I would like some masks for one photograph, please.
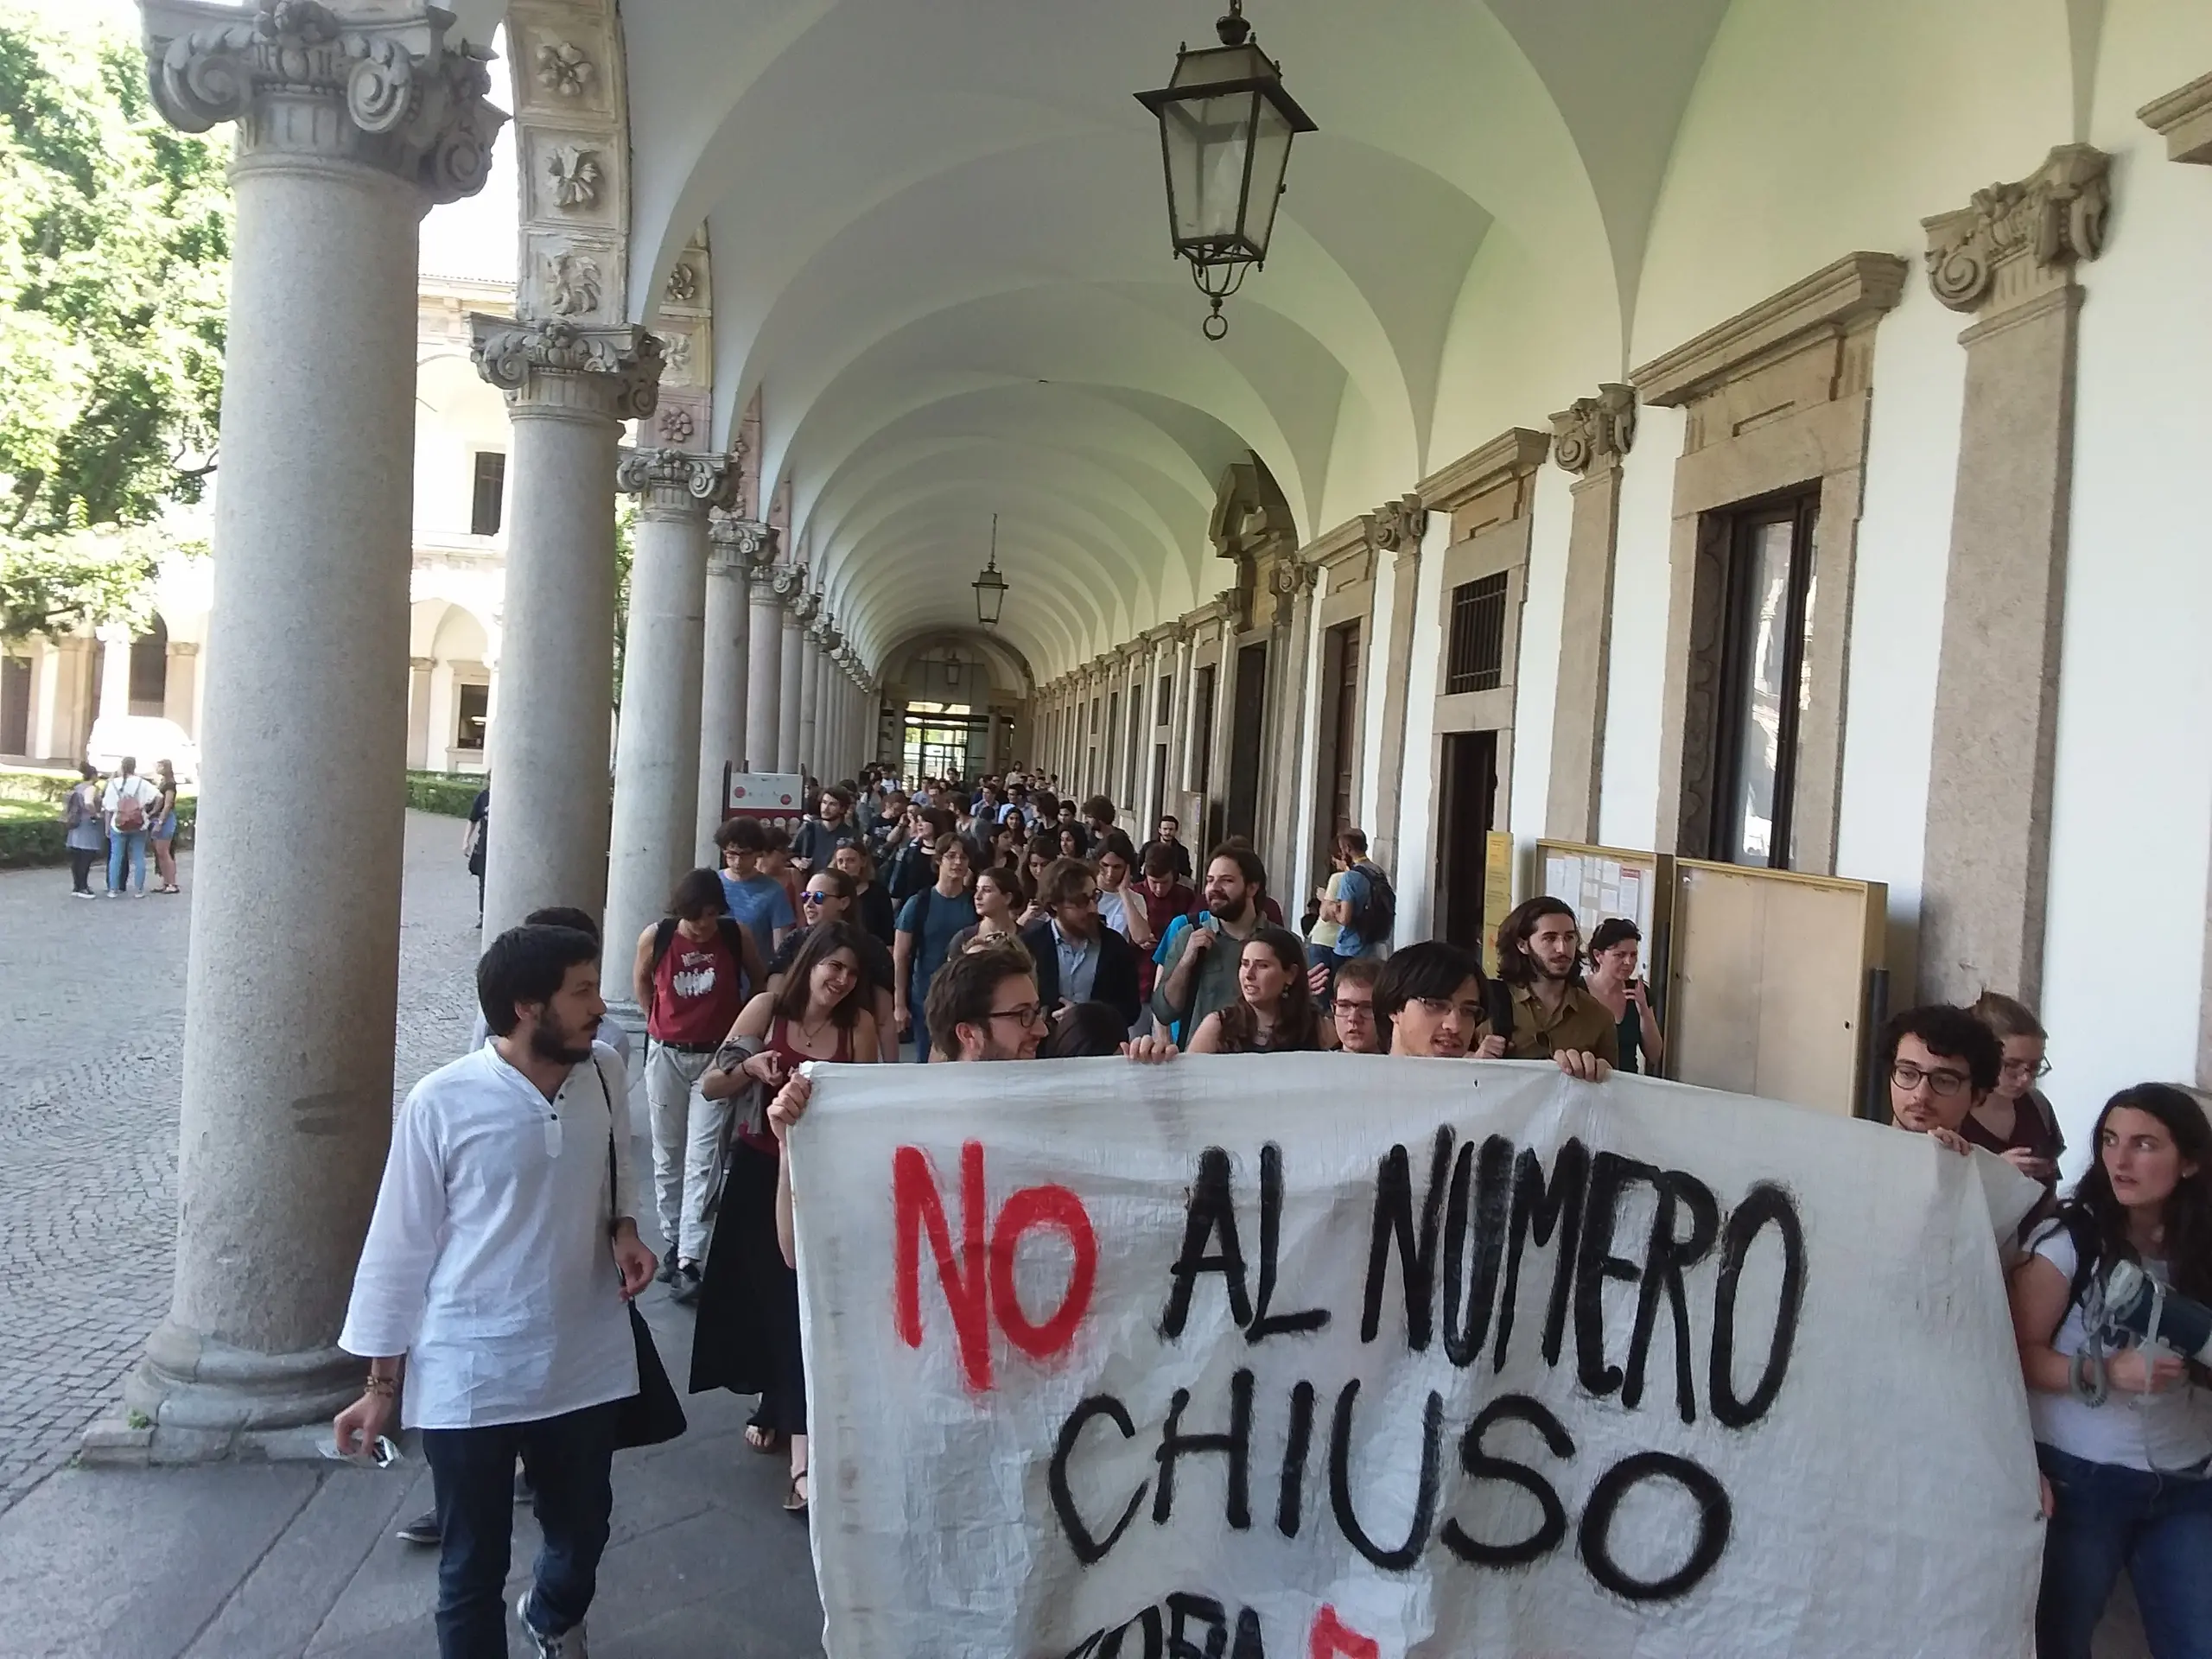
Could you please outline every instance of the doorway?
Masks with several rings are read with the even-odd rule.
[[[29,715],[34,664],[29,657],[8,656],[0,658],[0,753],[29,756]]]
[[[1238,651],[1232,717],[1230,778],[1224,836],[1255,839],[1265,715],[1268,645],[1263,642],[1243,646]]]
[[[1317,796],[1314,816],[1315,869],[1326,869],[1338,832],[1351,826],[1357,748],[1361,625],[1356,620],[1326,630],[1323,637],[1321,682],[1320,750],[1316,772]]]
[[[1497,734],[1494,729],[1444,734],[1436,875],[1436,914],[1441,924],[1440,936],[1453,944],[1479,951],[1489,919],[1484,913],[1487,836],[1495,827]]]

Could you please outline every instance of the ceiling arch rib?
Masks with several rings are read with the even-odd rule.
[[[1071,584],[1089,600],[1089,613],[1106,626],[1133,626],[1128,620],[1144,601],[1131,557],[1111,541],[1112,524],[1039,488],[1014,483],[986,493],[967,480],[951,480],[903,495],[870,514],[876,521],[851,544],[841,587],[851,605],[864,602],[869,576],[894,547],[914,550],[904,562],[925,568],[963,602],[969,598],[973,576],[982,565],[987,524],[992,511],[1000,512],[1000,567],[1010,582],[1020,578],[1042,585],[1050,575],[1063,589]],[[939,538],[934,548],[919,545],[923,535]]]
[[[906,508],[914,480],[957,481],[981,504],[1031,499],[1039,492],[1067,508],[1066,522],[1082,524],[1100,535],[1103,561],[1116,582],[1133,583],[1144,601],[1160,602],[1166,597],[1161,580],[1183,563],[1175,532],[1149,510],[1149,504],[1114,474],[1074,454],[1004,439],[947,439],[909,444],[894,455],[885,455],[872,484],[839,516],[817,513],[817,544],[830,550],[822,564],[826,580],[838,580],[852,553],[865,547],[869,531]],[[977,569],[988,552],[988,520],[1002,509],[987,505],[976,522],[965,554]]]
[[[1256,452],[1281,480],[1306,535],[1348,497],[1427,471],[1443,373],[1485,238],[1497,223],[1543,269],[1560,306],[1616,340],[1670,137],[1724,0],[1688,0],[1678,24],[1634,17],[1641,0],[1558,0],[1582,35],[1571,50],[1534,0],[1375,0],[1348,39],[1342,9],[1321,0],[1268,0],[1263,35],[1322,130],[1300,143],[1268,268],[1240,297],[1225,349],[1196,340],[1199,304],[1161,245],[1155,137],[1128,92],[1161,78],[1169,42],[1196,32],[1190,0],[1124,0],[1111,8],[1041,9],[997,0],[923,9],[887,0],[669,0],[631,13],[638,257],[658,276],[702,218],[714,236],[717,428],[760,386],[765,474],[791,489],[793,538],[834,581],[856,637],[884,637],[872,561],[919,560],[921,588],[945,580],[950,556],[914,540],[914,525],[957,526],[900,499],[936,464],[963,476],[938,503],[995,488],[1007,473],[932,442],[938,421],[1072,502],[1076,516],[1038,520],[1036,586],[1064,575],[1049,535],[1079,548],[1119,590],[1036,610],[1034,623],[1086,641],[1099,626],[1141,627],[1211,585],[1180,496],[1233,453]],[[1017,387],[1058,393],[1074,381],[1081,397],[1018,404]],[[642,280],[632,290],[650,308],[659,289]],[[662,108],[659,77],[685,94]]]

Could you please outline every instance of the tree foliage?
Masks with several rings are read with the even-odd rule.
[[[150,103],[140,48],[118,34],[67,37],[0,7],[0,638],[124,617],[140,607],[161,538],[149,531],[171,505],[195,503],[214,469],[231,238],[224,143],[168,130]]]

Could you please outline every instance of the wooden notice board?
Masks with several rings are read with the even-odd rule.
[[[1557,897],[1573,909],[1585,946],[1600,921],[1619,916],[1635,923],[1643,940],[1643,971],[1656,984],[1660,982],[1672,891],[1673,857],[1666,855],[1562,841],[1540,840],[1535,844],[1535,881],[1529,893]]]
[[[1869,976],[1885,960],[1885,885],[1682,859],[1675,861],[1668,982],[1669,1075],[1681,1081],[1853,1116],[1861,1098]]]
[[[1479,950],[1485,972],[1494,975],[1497,970],[1496,936],[1497,925],[1514,906],[1515,843],[1510,831],[1492,831],[1486,833],[1482,928]]]

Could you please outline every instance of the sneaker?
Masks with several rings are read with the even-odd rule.
[[[397,1539],[409,1544],[423,1546],[438,1546],[442,1541],[442,1532],[436,1511],[431,1510],[412,1519],[398,1529],[394,1535]]]
[[[98,895],[88,888],[79,890],[73,890],[71,896],[75,899],[95,899]]]
[[[671,1252],[661,1261],[655,1275],[655,1281],[670,1285],[675,1281],[678,1270],[678,1264],[675,1253]]]
[[[518,1598],[514,1610],[530,1644],[529,1650],[533,1659],[588,1659],[584,1626],[580,1624],[558,1636],[549,1636],[540,1631],[532,1622],[528,1611],[534,1591],[526,1586]]]
[[[698,1264],[691,1262],[683,1262],[679,1265],[676,1276],[671,1282],[671,1300],[678,1305],[688,1306],[696,1303],[702,1287],[702,1275]]]

